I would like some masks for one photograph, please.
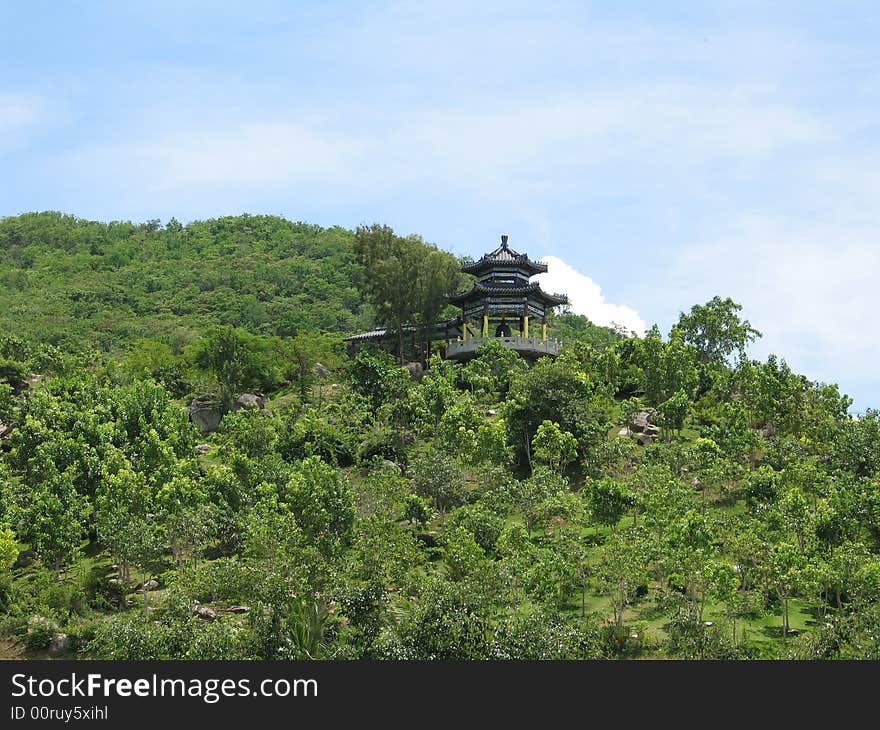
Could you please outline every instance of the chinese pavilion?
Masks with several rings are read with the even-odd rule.
[[[472,359],[481,345],[493,340],[531,360],[544,355],[557,356],[561,343],[547,337],[547,312],[554,307],[568,303],[567,296],[544,293],[538,283],[530,283],[530,277],[547,271],[547,266],[509,248],[507,235],[501,235],[501,246],[474,262],[463,264],[461,271],[478,277],[469,291],[451,296],[448,302],[461,308],[461,315],[454,319],[417,328],[412,325],[404,325],[405,359],[425,361],[430,353],[430,342],[445,342],[445,358],[455,360]],[[350,356],[365,345],[377,345],[393,353],[397,340],[396,331],[390,328],[379,328],[345,338]]]
[[[547,312],[554,307],[568,303],[567,296],[544,293],[538,283],[530,283],[531,276],[548,271],[545,264],[533,262],[526,254],[521,254],[509,248],[507,235],[501,235],[501,246],[483,256],[479,260],[462,266],[462,271],[476,276],[477,280],[469,291],[452,296],[449,301],[462,309],[459,325],[460,335],[447,341],[446,358],[464,360],[472,358],[480,346],[493,339],[529,358],[545,355],[556,356],[559,351],[559,341],[547,339]]]

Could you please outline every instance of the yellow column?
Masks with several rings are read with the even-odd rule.
[[[468,337],[467,328],[467,320],[463,318],[462,323],[462,339],[463,341],[467,341]]]
[[[529,318],[526,314],[523,319],[523,331],[522,335],[525,339],[529,337]]]
[[[489,319],[488,315],[484,314],[483,317],[482,338],[488,338],[489,334]]]
[[[547,326],[546,322],[543,322],[541,328],[541,333],[542,341],[546,341],[547,339]]]

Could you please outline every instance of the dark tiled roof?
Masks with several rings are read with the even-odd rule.
[[[386,328],[378,328],[365,332],[355,334],[344,338],[343,341],[358,341],[374,339],[380,339],[395,334],[394,328],[388,327]],[[427,328],[430,331],[436,331],[451,327],[460,326],[460,321],[457,317],[444,322],[439,322],[434,324]],[[416,328],[414,325],[403,325],[402,330],[407,333],[415,332]]]
[[[478,282],[467,292],[455,295],[449,298],[450,303],[459,303],[488,296],[531,296],[552,305],[567,304],[568,300],[566,295],[549,294],[543,291],[538,283],[532,283],[525,286],[514,285],[488,284]]]
[[[479,260],[462,266],[462,271],[466,273],[479,274],[496,266],[508,266],[515,265],[521,267],[534,274],[547,272],[547,265],[531,261],[526,254],[521,254],[509,248],[505,236],[502,240],[502,245],[491,252],[484,255]]]

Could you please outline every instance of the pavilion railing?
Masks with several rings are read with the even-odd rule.
[[[507,348],[524,353],[537,354],[558,355],[561,345],[560,341],[556,339],[543,339],[539,337],[475,337],[464,340],[459,339],[447,341],[446,358],[454,358],[474,354],[479,347],[491,341],[497,341]]]

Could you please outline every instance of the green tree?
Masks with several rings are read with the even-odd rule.
[[[593,520],[597,523],[611,527],[612,531],[623,516],[633,505],[634,497],[626,485],[611,478],[605,478],[590,481],[583,491]]]
[[[614,622],[619,629],[623,626],[623,618],[626,607],[635,597],[638,589],[647,582],[647,573],[650,551],[643,530],[635,527],[630,527],[610,536],[602,549],[596,572],[600,588],[610,595]]]
[[[348,480],[335,469],[316,457],[308,457],[302,461],[294,471],[284,491],[284,496],[303,531],[325,554],[349,544],[355,513],[353,496]]]
[[[231,327],[216,327],[211,329],[191,346],[188,355],[195,366],[213,377],[219,389],[221,401],[224,410],[229,410],[234,400],[244,389],[251,388],[261,389],[272,383],[274,367],[272,363],[272,343],[265,338],[261,338]]]
[[[379,321],[393,328],[397,337],[399,363],[404,363],[404,326],[411,324],[418,326],[432,325],[446,305],[446,296],[454,292],[459,280],[459,265],[455,257],[425,242],[419,236],[399,237],[387,225],[358,226],[353,245],[354,254],[361,268],[357,284],[365,298],[374,306]]]
[[[468,495],[464,474],[455,460],[446,454],[435,449],[427,449],[422,451],[413,458],[410,467],[416,492],[421,496],[430,499],[438,511],[445,512],[466,502]]]
[[[694,345],[699,361],[704,364],[722,364],[728,356],[734,353],[743,353],[748,344],[762,335],[752,327],[748,320],[742,320],[738,314],[743,307],[729,298],[722,300],[718,295],[704,305],[694,305],[688,314],[682,313],[675,327],[681,332],[685,343]]]
[[[523,522],[529,538],[541,515],[541,506],[551,497],[567,489],[567,483],[564,478],[547,468],[538,466],[530,477],[524,480],[513,480],[508,488],[511,501],[522,516]]]
[[[577,441],[571,433],[560,429],[559,424],[545,419],[537,430],[532,443],[532,452],[534,458],[562,474],[567,466],[576,456]]]

